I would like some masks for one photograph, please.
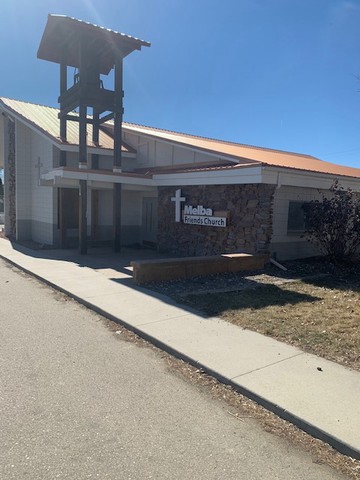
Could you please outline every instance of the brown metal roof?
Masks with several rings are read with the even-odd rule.
[[[321,160],[309,155],[264,148],[223,141],[214,139],[201,137],[133,124],[124,123],[123,127],[130,132],[141,134],[173,143],[186,146],[190,146],[206,152],[232,158],[235,160],[259,162],[265,165],[295,169],[330,174],[338,176],[346,176],[360,178],[360,169],[351,167],[342,166]]]
[[[140,50],[142,46],[150,46],[150,43],[134,37],[67,16],[50,14],[43,34],[37,54],[38,58],[57,63],[59,64],[63,62],[67,65],[72,67],[79,68],[80,64],[80,44],[84,42],[91,48],[92,55],[99,61],[100,73],[104,74],[108,74],[114,65],[116,56],[124,57],[136,50]]]
[[[66,145],[78,145],[79,127],[77,122],[68,121],[67,125],[67,141],[63,142],[59,136],[60,128],[60,121],[58,117],[59,110],[55,108],[4,98],[0,98],[0,102],[7,110],[20,117],[28,123],[34,126],[59,144]],[[92,125],[88,123],[87,130],[88,146],[91,147],[112,150],[114,145],[112,136],[101,130],[99,137],[99,145],[95,144],[90,140],[92,137]],[[123,143],[121,151],[134,153],[133,149]]]

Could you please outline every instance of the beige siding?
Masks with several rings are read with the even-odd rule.
[[[4,116],[0,114],[0,168],[2,169],[4,168],[5,160],[5,156],[4,129],[5,127]]]
[[[18,240],[32,240],[47,244],[53,243],[53,232],[54,214],[53,209],[54,203],[53,199],[54,195],[52,187],[43,187],[39,185],[39,174],[52,168],[52,154],[53,150],[51,142],[39,136],[22,123],[16,122],[16,206],[17,236]]]
[[[39,174],[48,171],[52,168],[53,162],[52,156],[53,152],[52,144],[47,140],[41,137],[34,132],[31,132],[31,155],[32,159],[31,166],[31,201],[32,239],[42,243],[53,244],[54,205],[54,191],[52,187],[39,186]],[[37,166],[40,161],[40,173]]]
[[[155,162],[156,166],[165,166],[172,165],[173,159],[173,150],[172,145],[166,143],[156,142],[156,158]]]
[[[195,163],[195,152],[192,150],[179,147],[175,147],[174,150],[174,164],[188,164]]]
[[[32,166],[31,135],[31,130],[18,121],[16,123],[16,139],[15,141],[16,163],[16,217],[18,222],[31,221],[31,186],[32,170],[34,170],[35,161]],[[24,229],[18,228],[16,233],[22,237],[23,235]],[[24,239],[28,239],[25,234],[24,238],[19,238],[19,240]]]
[[[134,148],[137,152],[136,168],[148,167],[180,165],[181,164],[189,164],[210,162],[219,160],[219,158],[197,151],[191,148],[186,148],[166,142],[159,141],[145,137],[140,135],[136,135],[125,132],[124,135],[124,141]]]

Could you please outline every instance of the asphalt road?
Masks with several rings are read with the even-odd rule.
[[[230,479],[338,480],[346,478],[326,466],[313,463],[311,456],[273,435],[264,432],[254,419],[246,418],[241,421],[227,414],[227,405],[191,385],[171,372],[161,356],[153,350],[126,341],[108,328],[100,317],[35,280],[13,269],[0,260],[0,480],[107,479],[117,480],[136,479]]]

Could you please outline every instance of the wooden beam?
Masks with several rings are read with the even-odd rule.
[[[100,131],[99,118],[99,113],[98,111],[94,109],[93,112],[93,125],[92,140],[95,145],[99,145],[99,135]],[[99,167],[99,155],[97,154],[92,154],[91,157],[91,168],[94,169],[98,169]]]
[[[116,169],[121,170],[122,164],[121,146],[122,140],[122,127],[123,105],[123,63],[122,58],[118,57],[117,56],[115,66],[115,97],[114,120],[114,159],[113,168]]]
[[[86,105],[80,105],[79,114],[79,168],[84,167],[87,163],[87,109]]]
[[[67,90],[67,66],[65,63],[61,63],[60,66],[60,96],[64,94]]]
[[[79,122],[80,120],[79,121],[79,116],[74,115],[70,115],[68,114],[63,117],[64,118],[69,121]],[[88,119],[88,123],[92,123],[92,120]]]
[[[58,116],[59,118],[70,113],[83,102],[88,106],[94,108],[100,113],[108,111],[114,111],[115,95],[113,91],[106,89],[100,88],[100,86],[88,85],[80,79],[78,83],[72,87],[64,94],[59,97],[59,102],[62,106],[62,110]]]
[[[67,66],[65,63],[61,63],[60,68],[60,97],[66,92],[67,88]],[[62,141],[67,141],[67,120],[65,116],[61,116],[60,121],[60,136]],[[60,156],[59,165],[63,167],[67,165],[67,155],[65,151],[61,151]],[[62,110],[62,103],[60,106],[60,110]]]
[[[87,180],[80,180],[79,185],[79,254],[87,254]],[[85,103],[80,103],[79,110],[79,168],[87,167],[87,107]],[[86,71],[87,65],[86,50],[86,46],[82,40],[80,47],[80,66],[79,71],[80,77],[80,81],[86,81]]]
[[[61,119],[69,113],[73,111],[78,107],[79,107],[79,99],[76,99],[71,103],[63,107],[58,115],[58,118]]]
[[[99,124],[101,124],[110,120],[114,118],[114,113],[112,112],[104,116],[99,118]]]
[[[93,111],[93,130],[92,139],[95,144],[98,144],[99,142],[99,113],[95,108]]]
[[[60,247],[62,248],[66,248],[66,231],[64,219],[64,205],[65,189],[63,188],[59,188],[58,191],[58,215],[59,219],[60,239]]]

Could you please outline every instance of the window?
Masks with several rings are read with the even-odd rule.
[[[305,212],[303,207],[305,202],[295,201],[290,201],[289,203],[288,218],[287,233],[291,235],[291,234],[295,235],[297,234],[299,235],[305,232],[306,228]]]

